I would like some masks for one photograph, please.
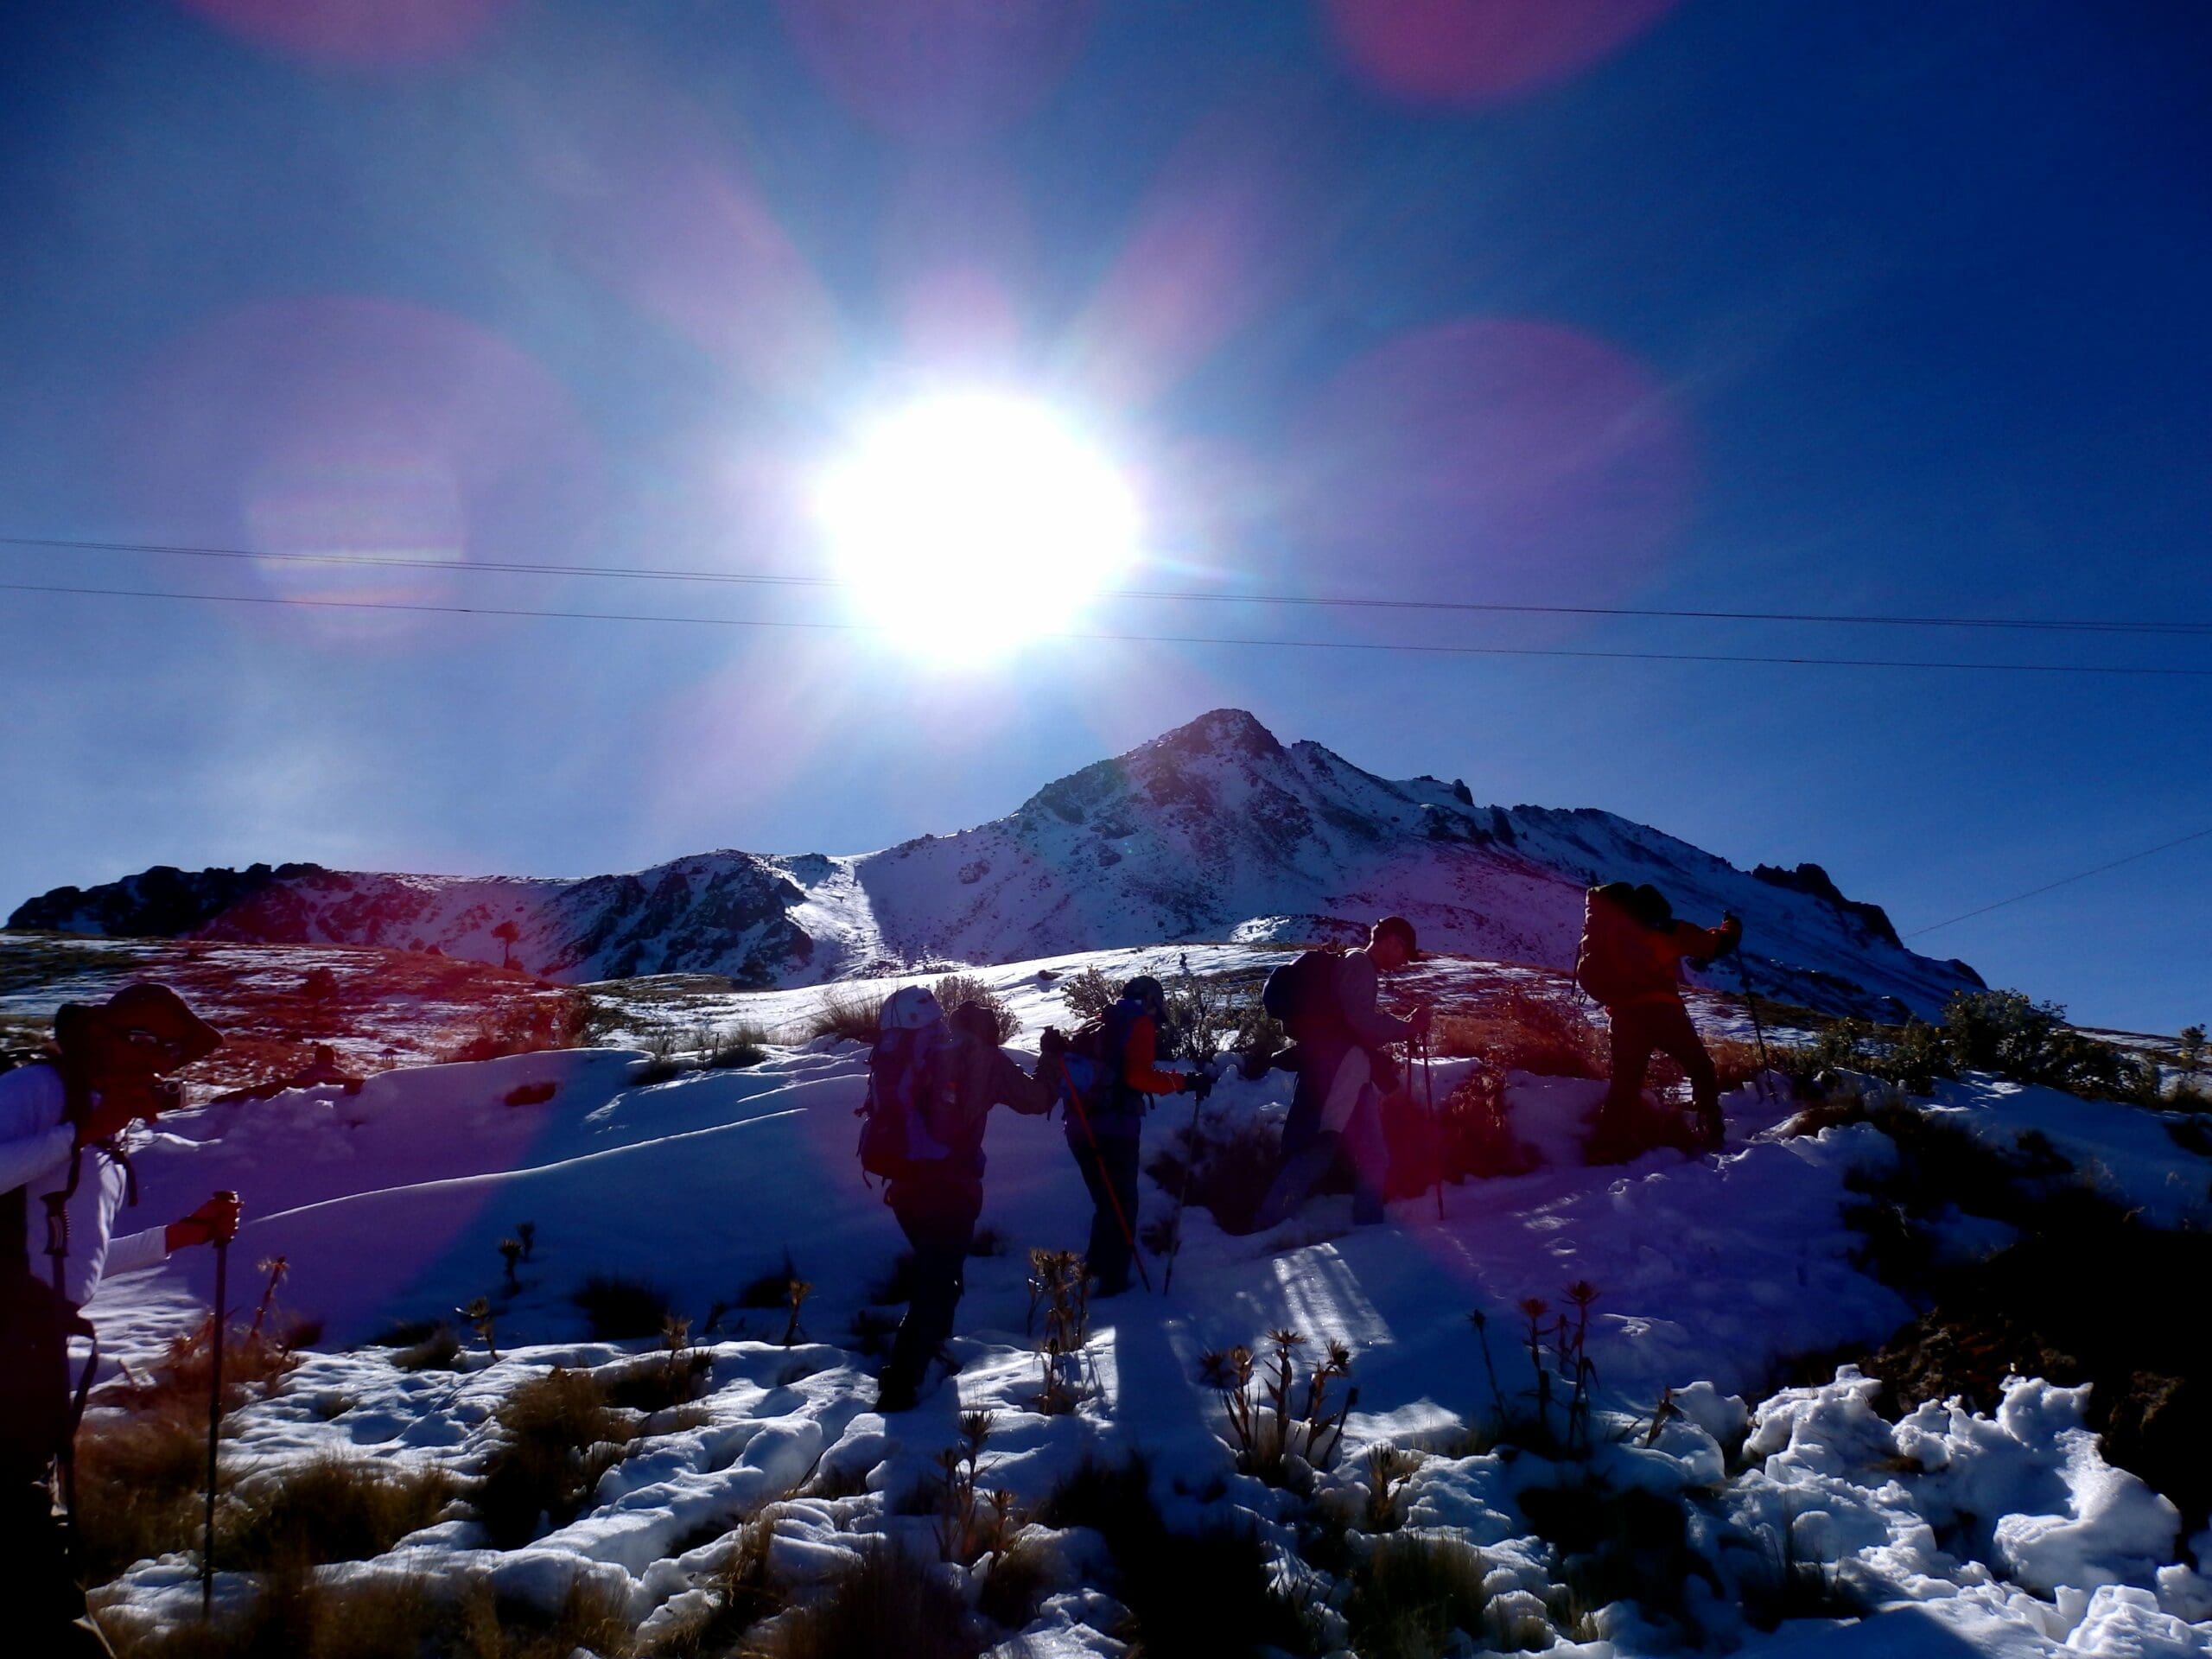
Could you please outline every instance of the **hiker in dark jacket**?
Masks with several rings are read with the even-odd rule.
[[[1725,1142],[1717,1076],[1712,1058],[1689,1018],[1681,994],[1682,962],[1707,963],[1737,948],[1742,938],[1741,920],[1729,913],[1717,928],[1706,928],[1675,919],[1667,898],[1652,887],[1616,882],[1587,890],[1584,937],[1578,958],[1576,982],[1606,1007],[1611,1025],[1611,1076],[1608,1090],[1584,1154],[1587,1164],[1625,1163],[1655,1142],[1637,1128],[1643,1088],[1654,1051],[1666,1054],[1680,1065],[1691,1084],[1695,1146],[1715,1151]]]
[[[1426,1005],[1401,1019],[1377,1007],[1379,978],[1420,959],[1413,925],[1405,917],[1390,915],[1374,924],[1367,946],[1337,957],[1328,997],[1292,1036],[1296,1046],[1288,1058],[1299,1079],[1283,1136],[1284,1164],[1257,1214],[1261,1226],[1273,1225],[1295,1211],[1341,1155],[1350,1163],[1353,1177],[1355,1224],[1381,1222],[1389,1156],[1382,1133],[1380,1103],[1395,1070],[1387,1052],[1391,1045],[1424,1038],[1433,1013]]]
[[[54,1511],[54,1469],[67,1461],[74,1429],[67,1338],[91,1334],[79,1311],[103,1277],[156,1265],[174,1249],[234,1236],[239,1216],[235,1198],[215,1198],[168,1226],[114,1238],[114,1220],[134,1191],[120,1138],[134,1122],[151,1120],[177,1099],[166,1074],[210,1053],[221,1039],[167,986],[144,982],[126,988],[101,1007],[66,1004],[55,1017],[55,1040],[44,1059],[0,1075],[0,1602],[26,1654],[101,1656],[111,1651],[88,1617],[62,1519]]]
[[[1085,1254],[1089,1273],[1096,1280],[1093,1298],[1116,1296],[1129,1288],[1139,1201],[1138,1179],[1142,1121],[1153,1098],[1207,1086],[1202,1078],[1159,1069],[1157,1063],[1161,1033],[1166,1023],[1164,990],[1156,978],[1147,975],[1130,979],[1105,1017],[1104,1052],[1110,1075],[1092,1104],[1069,1109],[1063,1128],[1095,1207]]]
[[[927,1366],[952,1330],[955,1310],[963,1290],[963,1268],[982,1206],[985,1157],[982,1147],[989,1110],[999,1104],[1031,1116],[1047,1113],[1053,1096],[1048,1088],[1021,1071],[1000,1046],[993,1010],[971,1002],[957,1008],[950,1017],[950,1038],[928,1058],[929,1128],[948,1155],[913,1163],[890,1184],[886,1198],[913,1250],[912,1289],[909,1305],[880,1377],[877,1408],[884,1413],[906,1410],[916,1403]]]

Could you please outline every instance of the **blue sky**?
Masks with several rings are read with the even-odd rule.
[[[1318,0],[1148,0],[1012,9],[1034,26],[995,53],[938,37],[927,71],[886,45],[918,0],[889,0],[855,33],[854,5],[467,0],[461,29],[401,62],[352,61],[328,40],[271,38],[260,0],[125,0],[101,8],[12,8],[0,26],[0,535],[802,574],[819,569],[796,494],[857,421],[922,385],[1031,388],[1099,433],[1140,480],[1157,588],[1687,608],[2196,621],[2212,618],[2212,334],[2202,280],[2212,250],[2212,22],[2188,6],[1645,0],[1492,9],[1553,20],[1523,71],[1421,39],[1421,0],[1367,8],[1414,31],[1396,54]],[[582,874],[714,847],[853,852],[1000,815],[1046,780],[1224,703],[1386,774],[1464,776],[1478,799],[1609,807],[1749,863],[1815,860],[1910,930],[2212,823],[2203,748],[2212,680],[1039,641],[953,671],[853,633],[315,611],[8,594],[0,601],[1,789],[18,804],[0,850],[0,899],[143,868],[301,858],[357,867]],[[1106,631],[1656,652],[2212,667],[2204,639],[1122,602],[1086,619]],[[2097,1021],[2171,1028],[2212,1015],[2212,839],[1920,940]],[[838,620],[834,593],[0,549],[0,582]]]

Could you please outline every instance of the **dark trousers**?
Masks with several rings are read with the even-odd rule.
[[[1681,1001],[1669,999],[1610,1010],[1611,1030],[1611,1079],[1602,1113],[1608,1121],[1625,1123],[1635,1113],[1653,1051],[1664,1053],[1679,1064],[1690,1083],[1694,1102],[1700,1123],[1717,1129],[1719,1121],[1718,1082],[1714,1065]]]
[[[1116,1294],[1128,1287],[1132,1267],[1131,1238],[1124,1228],[1134,1230],[1137,1217],[1140,1138],[1135,1135],[1102,1135],[1094,1140],[1078,1131],[1071,1131],[1067,1139],[1095,1207],[1085,1257],[1090,1272],[1098,1279],[1101,1294]]]
[[[60,1518],[54,1513],[48,1486],[18,1476],[0,1484],[0,1607],[6,1608],[6,1627],[21,1644],[10,1643],[11,1651],[68,1659],[113,1659],[113,1650],[92,1621],[67,1550]]]
[[[964,1264],[981,1210],[981,1188],[967,1183],[899,1183],[890,1189],[889,1204],[914,1253],[912,1292],[907,1312],[899,1327],[883,1375],[884,1382],[918,1387],[929,1362],[952,1332],[956,1308],[963,1293]]]

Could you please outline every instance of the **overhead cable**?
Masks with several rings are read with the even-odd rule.
[[[2212,621],[2022,618],[1650,607],[1367,595],[1319,595],[1281,593],[1142,588],[1100,589],[1094,597],[1107,601],[1250,604],[1283,607],[1610,618],[2190,637],[2212,637]],[[274,551],[177,543],[0,536],[0,546],[183,556],[217,560],[434,570],[454,574],[502,574],[831,589],[854,587],[855,582],[837,575],[478,559],[451,559],[395,554]]]
[[[1027,639],[1085,642],[1382,652],[1442,656],[1535,658],[2014,673],[2169,678],[2212,678],[2212,668],[1869,658],[1830,657],[1336,640],[1091,630],[1058,630],[1026,634]],[[508,618],[641,623],[849,633],[882,633],[887,626],[857,622],[568,610],[95,588],[54,584],[0,582],[0,591],[283,607]]]

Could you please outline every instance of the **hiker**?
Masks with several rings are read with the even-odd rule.
[[[883,1007],[876,1049],[871,1056],[868,1126],[863,1132],[862,1166],[888,1177],[886,1198],[912,1249],[912,1298],[879,1379],[878,1411],[903,1412],[916,1404],[927,1366],[952,1330],[954,1313],[963,1289],[963,1268],[982,1207],[984,1135],[988,1111],[996,1104],[1039,1116],[1049,1111],[1052,1094],[1004,1054],[991,1008],[978,1003],[963,1004],[948,1019],[929,989],[913,985],[894,992]]]
[[[1414,927],[1405,917],[1393,915],[1376,922],[1363,950],[1310,950],[1271,976],[1262,999],[1294,1039],[1294,1047],[1280,1062],[1294,1068],[1298,1081],[1282,1138],[1284,1162],[1256,1216],[1261,1227],[1271,1226],[1296,1211],[1342,1155],[1350,1164],[1353,1178],[1355,1225],[1382,1222],[1389,1155],[1382,1128],[1381,1101],[1398,1083],[1389,1046],[1423,1039],[1433,1013],[1425,1004],[1402,1019],[1377,1007],[1378,979],[1420,959]]]
[[[136,1184],[119,1140],[130,1125],[175,1105],[180,1092],[166,1074],[207,1056],[221,1039],[168,986],[144,982],[124,988],[102,1006],[65,1004],[55,1015],[54,1040],[41,1059],[0,1075],[0,1601],[29,1653],[106,1656],[112,1651],[89,1618],[72,1556],[72,1536],[56,1510],[52,1473],[60,1466],[64,1499],[72,1501],[71,1447],[90,1361],[73,1397],[67,1338],[93,1335],[79,1310],[103,1277],[156,1265],[171,1250],[234,1236],[239,1218],[235,1199],[215,1198],[166,1227],[114,1238],[116,1212],[136,1199]]]
[[[1164,989],[1157,979],[1147,974],[1130,979],[1100,1023],[1093,1044],[1071,1044],[1055,1029],[1047,1029],[1039,1058],[1059,1061],[1065,1134],[1094,1205],[1085,1257],[1094,1299],[1113,1297],[1127,1291],[1135,1258],[1139,1160],[1143,1116],[1154,1096],[1211,1089],[1211,1077],[1161,1071],[1156,1062],[1166,1017]],[[1068,1058],[1080,1046],[1095,1046],[1096,1081],[1079,1087]]]
[[[1668,899],[1654,887],[1617,881],[1587,889],[1585,925],[1575,969],[1575,983],[1606,1007],[1611,1025],[1611,1081],[1584,1154],[1586,1164],[1624,1163],[1657,1142],[1638,1128],[1642,1091],[1652,1052],[1665,1053],[1680,1065],[1690,1082],[1694,1116],[1692,1147],[1717,1151],[1725,1142],[1717,1077],[1712,1058],[1689,1018],[1681,995],[1681,965],[1686,958],[1701,966],[1738,947],[1742,922],[1731,912],[1713,929],[1675,920]]]

